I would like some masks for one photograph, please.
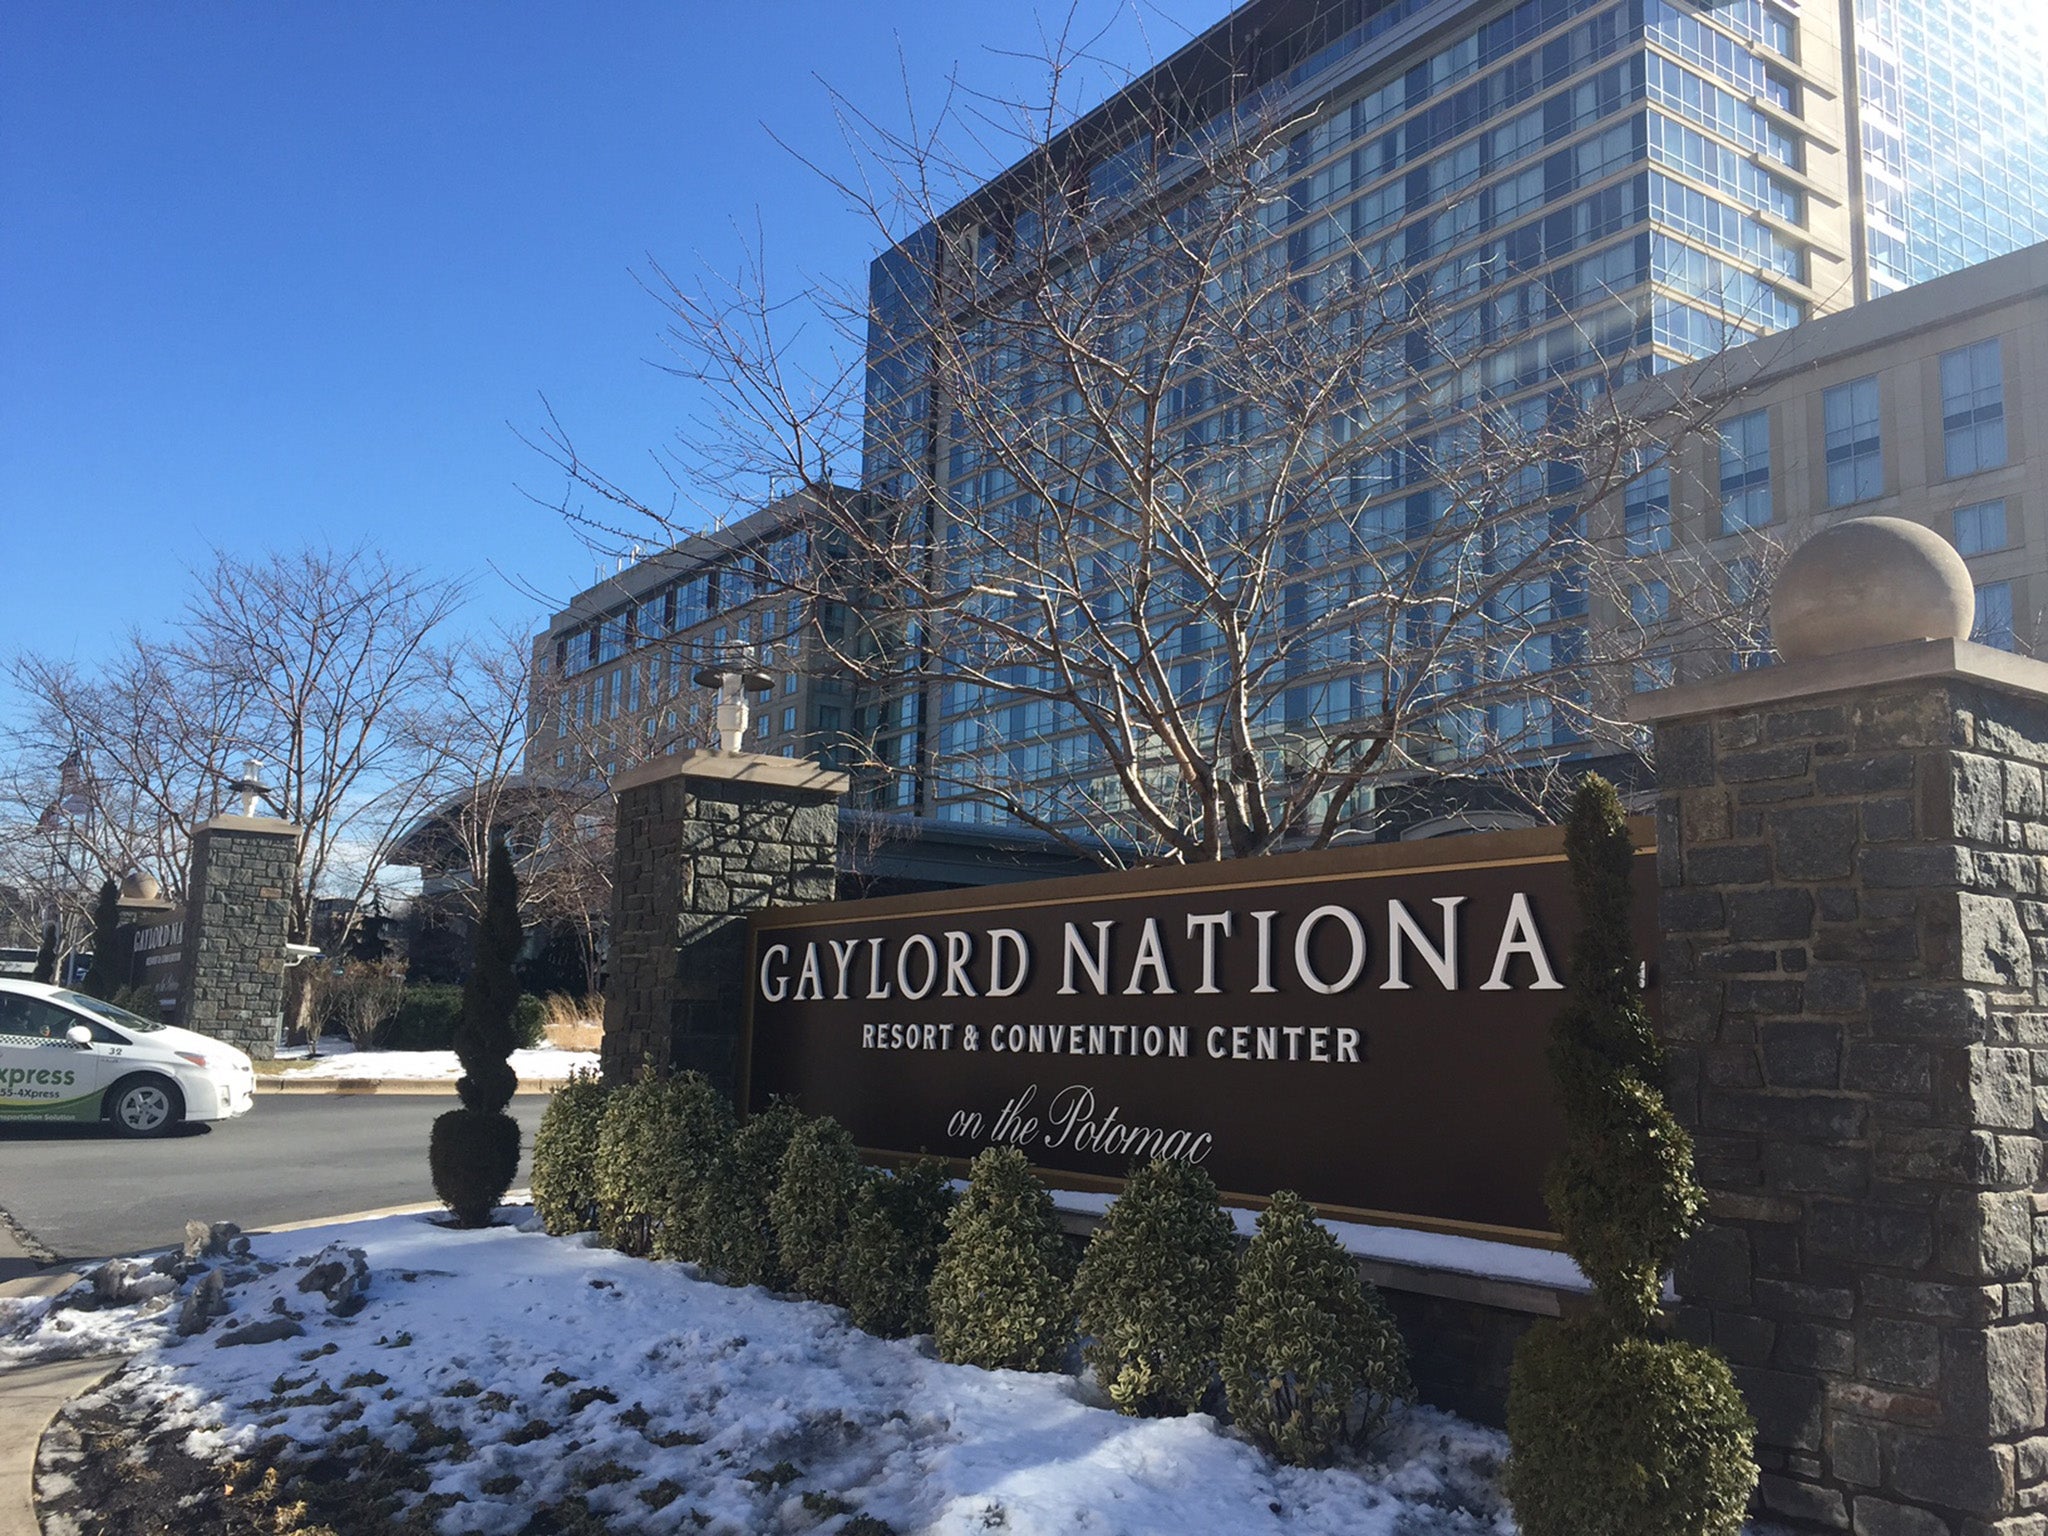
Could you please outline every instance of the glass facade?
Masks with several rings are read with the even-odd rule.
[[[1279,101],[1304,125],[1254,170],[1273,194],[1245,258],[1294,275],[1309,304],[1345,260],[1445,306],[1438,351],[1390,350],[1387,378],[1454,359],[1465,345],[1475,360],[1420,404],[1413,438],[1350,472],[1344,540],[1321,548],[1312,529],[1293,548],[1314,569],[1290,592],[1287,622],[1308,626],[1356,599],[1357,543],[1437,526],[1458,500],[1442,488],[1470,452],[1445,414],[1523,405],[1664,370],[1797,323],[1848,295],[1816,296],[1816,269],[1850,262],[1842,218],[1815,230],[1817,166],[1848,130],[1840,102],[1811,52],[1833,48],[1833,25],[1809,38],[1797,0],[1523,0],[1484,7],[1426,48],[1382,55],[1387,30],[1448,0],[1332,0],[1299,45],[1258,50],[1250,95],[1186,136],[1133,137],[1090,156],[1069,202],[977,203],[957,237],[928,229],[876,260],[871,273],[864,486],[933,520],[1030,529],[1044,505],[932,389],[931,328],[951,324],[946,293],[1000,279],[1006,261],[1092,208],[1128,211],[1201,134]],[[2042,0],[1990,0],[1984,5],[1855,0],[1852,38],[1870,219],[1856,226],[1878,292],[2048,236],[2048,131],[2042,67]],[[948,657],[919,655],[910,633],[903,696],[874,706],[888,802],[970,821],[993,814],[968,777],[1043,785],[1029,815],[1072,826],[1078,804],[1115,800],[1098,735],[1025,669],[948,683]],[[1586,653],[1585,598],[1569,578],[1488,612],[1488,636],[1452,653],[1428,636],[1439,692],[1574,664]],[[1401,679],[1391,665],[1407,636],[1360,629],[1316,637],[1318,674],[1276,695],[1268,726],[1279,735],[1369,717]],[[1883,493],[1877,382],[1831,390],[1825,404],[1828,504],[1845,506]],[[1773,522],[1769,423],[1759,411],[1720,428],[1720,530],[1731,534]],[[1984,467],[2003,444],[2002,399],[1971,357],[1950,399],[1952,463]],[[1459,725],[1447,706],[1440,752],[1515,732],[1542,746],[1577,740],[1569,712],[1506,699]],[[1192,610],[1163,628],[1162,660],[1199,719],[1213,691],[1214,624]],[[1035,420],[1085,408],[1035,372],[1030,353],[984,317],[986,366],[1017,381],[1008,407]],[[1256,436],[1257,405],[1198,378],[1173,403],[1207,447]],[[1643,554],[1671,547],[1671,474],[1659,466],[1636,477],[1625,494],[1626,547]],[[1071,598],[1102,602],[1118,589],[1113,545],[1099,581]],[[1115,501],[1114,469],[1096,465],[1087,494]],[[1523,499],[1570,492],[1534,471]],[[1766,648],[1751,636],[1733,660],[1754,665]],[[973,766],[949,788],[945,764]]]
[[[1860,120],[1865,246],[1872,297],[2048,239],[2048,7],[2039,0],[1855,0],[1853,48]]]

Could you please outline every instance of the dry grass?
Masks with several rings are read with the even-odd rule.
[[[603,1006],[601,998],[573,999],[561,993],[547,996],[543,1003],[543,1037],[547,1045],[559,1049],[583,1051],[599,1050],[601,1044]]]

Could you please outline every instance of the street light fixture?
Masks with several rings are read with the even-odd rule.
[[[697,686],[717,689],[715,720],[719,738],[719,750],[729,754],[744,752],[744,738],[750,718],[749,693],[766,693],[773,689],[773,676],[757,667],[730,663],[701,667],[692,676]]]

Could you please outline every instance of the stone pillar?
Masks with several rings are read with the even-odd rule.
[[[619,1081],[647,1065],[658,1071],[700,1070],[729,1095],[737,1093],[746,992],[746,913],[766,906],[811,904],[834,899],[836,881],[837,807],[849,778],[807,761],[751,754],[700,752],[650,763],[621,777],[615,787],[617,829],[602,1063],[606,1077]]]
[[[1856,573],[1854,522],[1817,536],[1802,574],[1788,566],[1772,608],[1787,664],[1669,691],[1646,700],[1658,770],[1662,1024],[1672,1056],[1674,1106],[1692,1129],[1711,1216],[1678,1265],[1679,1328],[1725,1352],[1757,1417],[1765,1506],[1801,1523],[1871,1536],[2048,1536],[2048,1220],[2038,1106],[2048,1087],[2048,666],[1974,645],[1913,614],[1913,578],[1833,598],[1845,622],[1885,621],[1845,649],[1827,641],[1827,590]]]
[[[237,1046],[259,1060],[273,1057],[280,1042],[284,976],[292,894],[296,883],[300,828],[265,816],[221,815],[203,824],[194,834],[178,993],[178,1024]]]

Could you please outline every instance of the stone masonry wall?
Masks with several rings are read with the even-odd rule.
[[[299,829],[280,822],[223,817],[198,829],[192,851],[178,1024],[241,1048],[257,1059],[273,1058],[279,1043],[290,899],[296,878]]]
[[[1659,724],[1662,1019],[1672,1057],[1675,1106],[1693,1131],[1712,1216],[1678,1267],[1679,1327],[1725,1351],[1758,1418],[1765,1504],[1780,1515],[1862,1536],[2048,1536],[2048,1240],[2040,1114],[2048,1089],[2048,706],[2034,696],[1968,679],[1934,678]]]
[[[728,1095],[737,1094],[747,972],[745,913],[767,906],[829,902],[836,892],[837,794],[681,772],[619,791],[611,950],[602,1062],[606,1076],[616,1081],[642,1068],[703,1071]]]

